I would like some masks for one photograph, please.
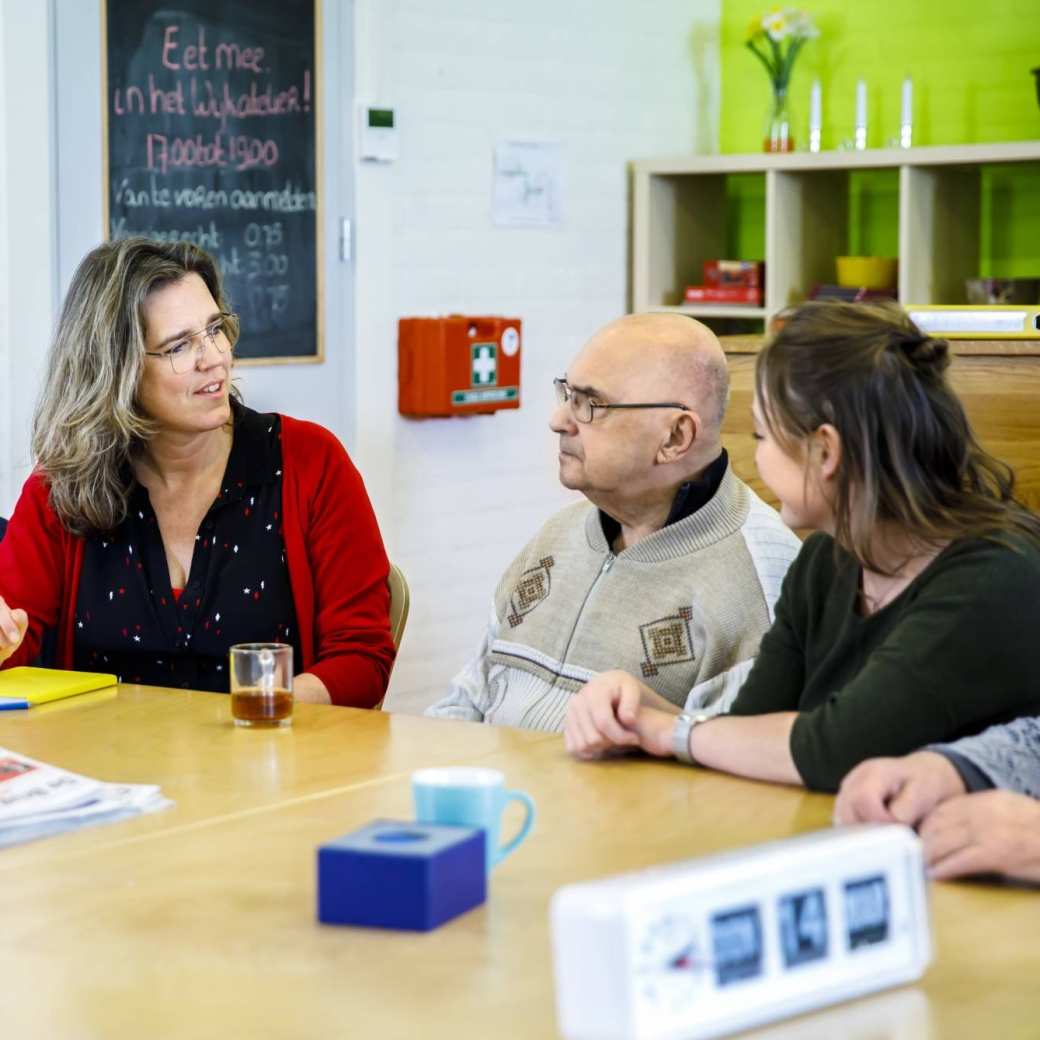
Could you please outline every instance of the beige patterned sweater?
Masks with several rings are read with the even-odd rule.
[[[606,541],[597,508],[586,502],[566,508],[550,520],[507,569],[496,590],[487,635],[478,653],[454,679],[446,696],[427,710],[426,715],[545,730],[562,730],[569,698],[598,672],[619,668],[632,673],[676,705],[719,711],[728,707],[749,671],[763,633],[768,629],[783,577],[801,544],[770,507],[728,469],[715,495],[698,510],[615,555]]]

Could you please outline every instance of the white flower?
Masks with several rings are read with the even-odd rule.
[[[775,8],[752,22],[748,37],[753,38],[759,32],[765,33],[775,43],[779,43],[785,39],[802,40],[818,37],[819,33],[808,13],[799,9],[791,8]]]
[[[762,27],[772,40],[779,42],[789,35],[792,28],[785,11],[778,10],[763,16]]]
[[[803,11],[789,10],[788,13],[791,24],[791,32],[796,38],[803,39],[810,39],[819,37],[819,31],[813,22],[809,14]]]

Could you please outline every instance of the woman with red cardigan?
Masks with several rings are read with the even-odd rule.
[[[253,412],[238,401],[231,385],[232,349],[238,335],[237,317],[228,311],[215,262],[189,243],[161,244],[137,238],[100,245],[80,264],[65,300],[32,433],[36,469],[26,483],[0,546],[0,668],[36,660],[45,630],[55,630],[57,666],[114,672],[124,681],[227,692],[227,648],[238,642],[279,641],[294,645],[296,698],[303,701],[371,707],[383,699],[394,655],[389,626],[388,561],[362,480],[338,440],[322,427],[285,416]]]

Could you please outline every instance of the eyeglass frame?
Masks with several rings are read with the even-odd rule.
[[[175,337],[173,342],[163,351],[144,351],[144,356],[168,359],[175,375],[188,374],[197,364],[197,360],[206,346],[212,345],[222,356],[233,349],[232,339],[226,329],[227,323],[237,321],[238,315],[233,312],[219,312],[218,316],[201,328],[191,333]],[[174,365],[173,349],[180,343],[186,341],[194,354],[191,365],[182,372],[178,372]],[[218,343],[218,338],[222,334],[227,341],[227,348],[221,348]],[[217,324],[221,326],[218,332],[207,335],[212,327]],[[195,342],[201,335],[204,346],[200,346]]]
[[[591,424],[595,419],[595,409],[605,410],[675,408],[688,412],[693,411],[690,407],[678,402],[617,403],[611,404],[604,404],[596,403],[586,396],[590,410],[590,415],[588,419],[580,418],[571,403],[572,395],[576,392],[565,378],[554,377],[553,383],[559,405],[569,404],[571,413],[576,422],[583,424]]]

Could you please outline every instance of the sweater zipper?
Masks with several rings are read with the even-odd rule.
[[[570,632],[561,660],[561,665],[565,664],[569,654],[569,650],[575,636],[576,631],[588,603],[592,595],[603,576],[610,571],[616,559],[616,555],[609,551],[600,569],[589,588],[582,602],[581,607]]]

